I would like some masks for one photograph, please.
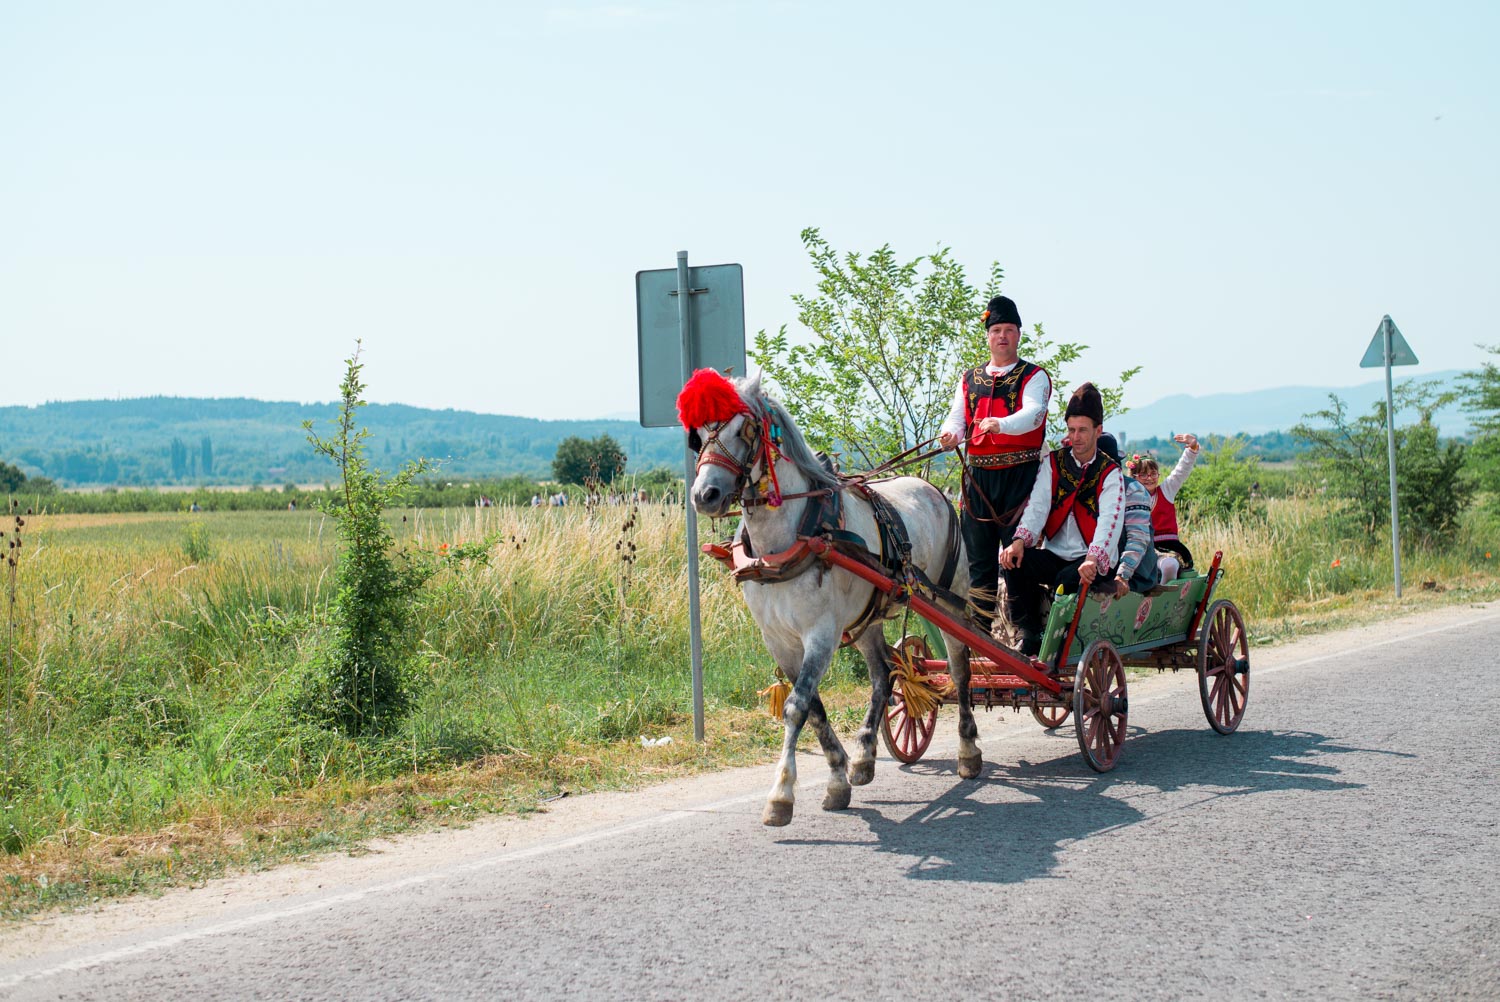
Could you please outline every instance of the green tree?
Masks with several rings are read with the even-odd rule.
[[[171,440],[170,449],[170,457],[172,476],[174,480],[180,480],[186,476],[188,471],[188,453],[186,445],[181,439],[175,437]]]
[[[1460,381],[1464,410],[1471,414],[1475,440],[1468,452],[1468,462],[1480,489],[1485,490],[1489,506],[1500,508],[1500,367],[1493,361],[1485,361],[1479,369],[1463,372]],[[1481,346],[1489,354],[1500,356],[1500,346]]]
[[[607,484],[625,473],[627,458],[617,441],[611,435],[603,434],[590,441],[574,435],[559,443],[552,465],[554,479],[561,483],[582,485],[592,476]]]
[[[334,435],[326,440],[316,434],[309,420],[303,426],[315,451],[337,463],[343,480],[334,500],[318,504],[336,523],[341,543],[336,569],[335,595],[329,612],[334,636],[315,658],[300,700],[305,713],[321,722],[332,723],[351,734],[385,730],[398,721],[408,707],[415,654],[407,642],[415,597],[435,570],[432,563],[395,550],[391,528],[382,515],[387,507],[405,497],[415,478],[431,466],[424,459],[410,462],[388,479],[370,467],[364,453],[369,430],[356,427],[356,411],[365,405],[358,347],[347,361]]]
[[[1474,485],[1464,469],[1464,446],[1454,441],[1442,442],[1432,421],[1433,412],[1454,400],[1454,393],[1441,391],[1434,381],[1398,384],[1394,394],[1397,415],[1408,408],[1418,411],[1418,421],[1412,425],[1395,427],[1397,502],[1404,537],[1439,544],[1455,526],[1473,495]],[[1380,400],[1366,416],[1351,417],[1344,401],[1331,393],[1329,408],[1304,416],[1319,423],[1305,421],[1293,427],[1290,433],[1312,444],[1311,457],[1332,496],[1345,500],[1365,531],[1374,539],[1389,522],[1389,468],[1385,402]]]
[[[818,278],[816,295],[793,295],[799,322],[813,334],[810,343],[793,342],[784,326],[775,334],[759,331],[749,354],[776,386],[779,396],[815,448],[845,454],[848,465],[867,468],[936,436],[949,409],[961,370],[989,358],[980,318],[988,299],[999,292],[1004,271],[992,263],[984,290],[972,286],[947,247],[903,263],[886,244],[868,255],[838,252],[812,227],[800,234]],[[1048,340],[1041,323],[1034,323],[1022,342],[1021,356],[1047,369],[1054,383],[1048,423],[1055,437],[1061,437],[1063,404],[1067,399],[1066,367],[1077,360],[1086,345]],[[1118,387],[1098,383],[1108,416],[1120,415],[1123,387],[1139,368],[1121,373]]]
[[[18,467],[0,460],[0,494],[13,494],[21,491],[27,480],[25,473]]]
[[[201,438],[200,449],[200,470],[203,477],[210,477],[213,473],[213,453],[211,437],[206,435]]]

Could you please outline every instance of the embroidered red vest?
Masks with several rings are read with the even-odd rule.
[[[1021,409],[1021,398],[1026,385],[1035,375],[1045,370],[1029,362],[1020,359],[1009,371],[997,377],[990,376],[983,365],[967,370],[963,377],[965,400],[965,426],[969,433],[968,451],[971,456],[995,455],[1041,449],[1045,441],[1045,420],[1034,430],[1018,435],[975,433],[973,429],[977,423],[989,417],[1006,418]]]
[[[1062,459],[1069,449],[1065,447],[1053,451],[1049,456],[1053,477],[1053,487],[1051,509],[1044,528],[1044,538],[1051,539],[1061,530],[1070,514],[1076,518],[1080,531],[1086,542],[1092,539],[1097,528],[1099,513],[1099,498],[1102,481],[1109,472],[1119,467],[1103,453],[1096,453],[1096,458],[1081,475],[1074,473]]]
[[[1179,539],[1179,530],[1175,504],[1158,490],[1153,497],[1154,504],[1151,513],[1151,521],[1155,541],[1166,541]]]

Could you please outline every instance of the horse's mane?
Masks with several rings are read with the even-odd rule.
[[[768,411],[774,424],[780,429],[781,437],[779,451],[817,488],[835,488],[839,486],[838,476],[825,468],[808,444],[800,430],[782,404],[760,388],[760,374],[734,381],[737,391],[752,413],[757,413],[763,408]]]

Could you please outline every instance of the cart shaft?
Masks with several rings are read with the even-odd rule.
[[[972,630],[967,624],[958,621],[922,594],[911,591],[902,584],[833,548],[825,539],[815,537],[808,540],[809,547],[822,559],[866,581],[886,594],[901,596],[917,614],[966,644],[969,648],[993,662],[994,666],[1014,676],[1014,687],[1033,685],[1055,694],[1061,693],[1061,684],[1049,675],[1045,663],[1019,654]]]

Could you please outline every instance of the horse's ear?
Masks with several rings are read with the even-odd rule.
[[[755,373],[747,377],[743,385],[743,392],[748,395],[758,395],[761,391],[761,386],[763,370]]]

